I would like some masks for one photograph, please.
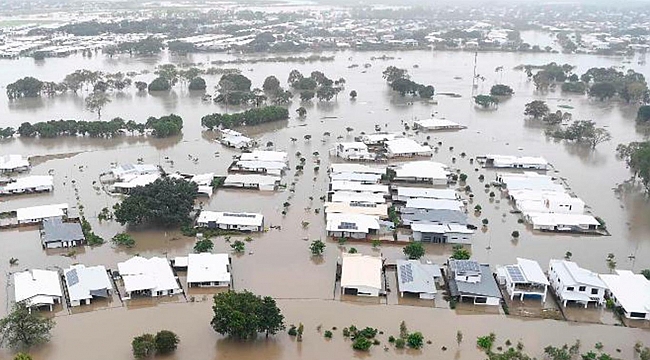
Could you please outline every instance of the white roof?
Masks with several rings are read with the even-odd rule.
[[[601,280],[597,274],[586,269],[581,268],[574,262],[563,260],[551,259],[548,267],[552,267],[564,286],[585,285],[606,289],[607,287],[605,283]]]
[[[60,204],[45,205],[22,208],[16,210],[17,214],[17,221],[21,222],[22,221],[34,219],[42,219],[52,217],[65,216],[64,210],[65,212],[68,208],[68,203],[62,203]]]
[[[172,270],[166,259],[157,257],[153,257],[148,259],[138,256],[136,256],[124,262],[118,263],[118,270],[123,279],[126,291],[128,292],[140,290],[151,290],[151,292],[173,290],[180,290]]]
[[[200,214],[197,220],[198,223],[202,223],[215,222],[219,224],[254,226],[262,226],[264,218],[263,214],[255,213],[247,213],[225,212],[208,211],[204,210]]]
[[[14,154],[7,154],[9,155],[0,156],[0,170],[6,171],[25,167],[29,167],[29,161],[20,155]]]
[[[90,291],[107,290],[113,290],[112,284],[105,267],[101,266],[86,267],[86,266],[80,264],[78,265],[74,265],[64,271],[64,277],[68,292],[71,301],[89,299],[93,297]]]
[[[252,160],[248,160],[244,161],[240,160],[241,161],[237,161],[236,165],[243,169],[256,169],[277,170],[281,170],[287,168],[286,163],[281,161],[270,161]]]
[[[542,157],[519,156],[501,155],[484,155],[488,159],[493,159],[495,167],[507,167],[518,164],[536,165],[543,166],[548,166],[548,161]]]
[[[12,191],[25,189],[39,187],[53,187],[53,176],[45,175],[36,175],[32,176],[17,178],[13,181],[2,187],[0,187],[0,191]]]
[[[339,142],[341,143],[336,143],[336,147],[340,148],[345,151],[350,150],[366,150],[366,152],[368,148],[366,144],[362,142]]]
[[[458,197],[456,193],[453,189],[434,189],[430,188],[410,187],[397,187],[397,195],[401,197],[422,198],[444,199],[453,200],[457,199]]]
[[[335,232],[368,233],[370,229],[378,230],[380,227],[378,217],[370,215],[345,213],[332,213],[327,216],[327,220],[326,231]]]
[[[114,188],[130,189],[134,188],[138,186],[144,186],[152,183],[162,176],[158,173],[148,173],[150,174],[134,175],[126,175],[121,177],[126,181],[116,182],[113,185]]]
[[[402,135],[398,133],[377,133],[373,134],[367,134],[362,136],[361,139],[364,143],[371,143],[369,144],[392,140],[396,138],[402,137]]]
[[[15,302],[21,302],[29,299],[29,304],[51,303],[51,300],[45,299],[48,297],[61,297],[62,295],[58,272],[38,269],[30,270],[19,272],[13,274],[15,297]],[[44,297],[39,300],[34,298],[39,296]]]
[[[423,209],[440,210],[461,210],[463,206],[462,202],[458,200],[439,199],[421,198],[411,198],[406,201],[406,207],[411,208]]]
[[[187,283],[210,282],[228,282],[232,279],[229,270],[228,272],[229,258],[228,254],[221,254],[202,253],[198,254],[188,254]]]
[[[375,193],[388,194],[389,192],[389,188],[387,185],[371,184],[364,184],[359,182],[349,181],[331,181],[331,187],[332,191],[342,191],[365,192]]]
[[[616,274],[601,274],[600,277],[624,309],[628,312],[635,312],[646,313],[650,312],[650,281],[640,274],[635,274],[628,270],[616,270]]]
[[[207,173],[203,174],[198,174],[193,176],[190,181],[195,183],[198,185],[211,185],[212,182],[214,178],[214,173]]]
[[[442,234],[449,233],[472,234],[475,232],[463,225],[451,223],[447,224],[437,224],[421,222],[413,222],[411,226],[412,231],[416,232],[431,233]]]
[[[423,128],[435,129],[438,128],[463,128],[464,126],[452,121],[444,119],[432,119],[417,120],[414,123]]]
[[[351,254],[343,253],[342,259],[341,287],[351,287],[362,286],[382,290],[381,281],[382,260],[380,257],[370,256],[359,254]]]
[[[340,173],[361,173],[376,174],[381,175],[386,173],[386,167],[374,167],[366,165],[358,164],[336,163],[330,165],[331,173],[335,174]]]
[[[543,226],[569,226],[592,225],[599,225],[599,223],[594,216],[583,214],[572,214],[550,213],[526,213],[530,220],[534,225]]]
[[[377,174],[359,173],[337,173],[329,175],[332,181],[351,181],[373,183],[377,183],[381,180],[381,175]]]
[[[508,265],[504,267],[506,277],[508,278],[510,283],[532,283],[536,284],[549,285],[549,282],[540,266],[536,261],[522,258],[517,258],[517,264],[513,265]]]
[[[226,177],[224,184],[244,183],[245,184],[271,185],[273,185],[281,180],[276,176],[253,174],[231,174]]]
[[[244,144],[249,144],[252,140],[251,138],[241,135],[226,135],[222,137],[220,141],[223,143],[227,143],[233,146],[236,146]]]
[[[346,203],[355,202],[372,203],[381,204],[387,202],[383,194],[366,193],[362,193],[342,191],[336,191],[331,196],[331,202],[337,202]]]
[[[111,169],[111,171],[115,177],[120,178],[128,174],[139,174],[156,173],[160,172],[157,166],[152,164],[123,164]]]
[[[287,162],[287,153],[285,152],[273,151],[255,150],[250,153],[242,153],[240,157],[240,161],[264,161],[283,162]]]
[[[383,204],[365,203],[361,204],[337,202],[324,203],[325,212],[326,214],[335,213],[344,213],[361,214],[386,217],[388,212],[388,204]]]
[[[421,145],[415,141],[411,139],[407,138],[399,138],[391,140],[384,142],[385,146],[391,153],[396,154],[424,153],[427,153],[432,151],[430,147]]]
[[[523,174],[501,174],[502,182],[506,184],[508,192],[515,190],[532,190],[543,191],[566,192],[563,186],[554,182],[550,176],[527,172]]]
[[[189,260],[187,256],[182,257],[180,256],[176,256],[178,257],[174,257],[173,261],[174,267],[187,267],[188,265]]]
[[[395,168],[396,177],[401,178],[410,178],[414,177],[421,178],[442,179],[446,179],[449,173],[446,166],[441,163],[430,161],[416,161],[404,163]]]

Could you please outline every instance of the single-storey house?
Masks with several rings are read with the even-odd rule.
[[[254,140],[236,131],[229,129],[220,130],[221,136],[219,140],[220,143],[226,146],[231,147],[238,149],[246,149],[254,145]]]
[[[160,169],[156,165],[150,164],[124,164],[115,167],[110,170],[110,172],[116,180],[120,181],[124,181],[127,177],[131,177],[140,175],[151,174],[156,174],[160,173]]]
[[[54,217],[63,217],[67,216],[68,208],[68,203],[60,203],[62,204],[43,205],[16,209],[17,217],[17,222],[20,224],[34,224],[39,223],[43,221],[43,219]]]
[[[97,297],[102,298],[108,298],[111,294],[113,290],[112,282],[108,274],[107,269],[103,266],[96,266],[88,267],[80,264],[78,265],[73,265],[69,268],[64,270],[64,278],[70,303],[70,306],[74,307],[82,305],[89,305],[92,299]]]
[[[388,218],[388,204],[381,204],[362,202],[356,202],[352,201],[347,203],[339,202],[330,202],[324,204],[324,210],[326,215],[337,213],[362,214],[376,216],[380,218]]]
[[[488,264],[481,264],[472,260],[448,260],[448,278],[449,290],[452,297],[459,299],[461,302],[467,299],[471,299],[474,304],[487,305],[499,305],[502,298],[501,293],[490,269]]]
[[[200,254],[189,254],[187,261],[187,281],[188,287],[229,287],[231,283],[231,266],[229,254],[198,253]]]
[[[443,119],[437,119],[428,119],[418,120],[414,122],[414,129],[420,129],[426,131],[453,130],[459,130],[464,129],[467,127],[454,122],[449,120]]]
[[[383,262],[380,257],[371,256],[359,254],[353,254],[343,253],[342,258],[341,281],[340,281],[342,293],[347,295],[368,296],[378,297],[383,288],[382,283],[382,276]]]
[[[239,160],[232,165],[229,170],[235,172],[246,172],[266,174],[278,176],[281,176],[284,170],[288,169],[288,165],[284,162],[278,161],[271,161],[249,160],[245,161],[243,160]]]
[[[614,301],[616,305],[622,307],[624,316],[629,319],[641,319],[650,320],[650,281],[640,274],[635,274],[628,270],[616,270],[616,274],[601,274],[600,277],[607,287],[607,295]]]
[[[457,200],[461,197],[452,189],[423,188],[419,187],[408,187],[400,186],[396,188],[396,193],[393,197],[393,200],[403,202],[405,202],[410,199],[417,198],[435,199],[448,200]]]
[[[214,173],[206,173],[204,174],[199,174],[195,175],[190,178],[190,182],[196,183],[198,187],[198,193],[211,197],[213,193],[212,181],[214,180]]]
[[[594,216],[585,214],[571,214],[549,213],[528,213],[524,215],[528,222],[532,224],[534,230],[538,230],[562,232],[580,232],[597,230],[600,224]]]
[[[436,186],[447,186],[449,173],[446,165],[437,162],[429,161],[416,161],[412,162],[404,163],[394,167],[395,175],[393,181],[397,182],[401,181],[406,182],[417,182],[424,183]]]
[[[547,170],[549,166],[548,161],[542,157],[531,157],[523,156],[525,157],[501,155],[486,155],[482,157],[477,157],[480,159],[484,159],[484,167],[491,168],[511,168],[516,169],[539,170]]]
[[[387,185],[375,184],[366,184],[358,182],[352,181],[331,181],[330,184],[330,190],[335,192],[342,191],[351,192],[370,193],[381,194],[385,196],[389,196],[389,188]]]
[[[15,154],[10,154],[6,155],[0,156],[0,173],[22,172],[26,171],[30,169],[30,164],[28,160],[21,155]]]
[[[13,278],[15,297],[16,303],[23,303],[30,308],[39,308],[47,305],[52,312],[54,304],[61,303],[62,295],[63,297],[60,281],[59,273],[55,271],[36,269],[13,273]]]
[[[53,217],[51,218],[47,218],[42,221],[42,227],[40,231],[40,235],[43,248],[63,248],[79,246],[83,245],[85,242],[85,237],[82,230],[81,224],[77,222],[64,222],[62,217]]]
[[[550,259],[549,266],[548,276],[551,286],[561,303],[566,307],[568,302],[572,302],[584,304],[585,309],[589,303],[593,303],[599,306],[604,304],[604,298],[607,286],[596,273],[587,270],[580,267],[574,262],[564,260]]]
[[[203,210],[199,215],[197,222],[197,226],[201,227],[222,229],[227,230],[252,231],[264,231],[264,215],[257,213],[246,213],[224,212],[219,212]]]
[[[340,203],[353,203],[351,202],[363,203],[382,204],[386,202],[386,199],[383,194],[377,194],[365,192],[363,193],[358,192],[342,191],[338,191],[331,194],[331,202]]]
[[[400,210],[400,214],[404,225],[411,226],[415,223],[428,223],[444,225],[445,224],[452,224],[468,225],[468,217],[464,212],[456,210],[438,209],[426,210],[428,209],[418,209],[403,207]]]
[[[330,155],[336,156],[346,160],[374,160],[377,156],[374,154],[369,152],[366,144],[362,142],[342,142],[340,143],[336,143],[334,148],[330,149]]]
[[[357,238],[362,239],[372,234],[376,234],[380,227],[379,220],[377,216],[359,214],[341,213],[332,213],[327,216],[326,232],[328,236],[339,238]]]
[[[279,185],[281,179],[278,177],[269,175],[249,174],[231,174],[226,177],[222,186],[225,187],[232,187],[250,189],[257,189],[263,191],[274,191]]]
[[[497,277],[503,286],[504,285],[511,299],[518,297],[523,301],[524,297],[539,297],[543,304],[546,299],[547,289],[550,284],[543,271],[536,261],[522,258],[517,258],[517,264],[503,266],[497,269]]]
[[[136,187],[141,186],[145,186],[154,182],[161,177],[161,173],[148,173],[146,174],[127,174],[122,176],[120,181],[115,182],[111,186],[113,192],[117,192],[127,194]]]
[[[422,198],[413,198],[407,200],[405,206],[407,208],[419,209],[432,210],[451,210],[460,211],[464,209],[464,205],[461,201],[457,200],[440,199]]]
[[[387,152],[386,154],[388,158],[401,157],[428,156],[432,156],[432,149],[428,146],[421,145],[414,140],[407,138],[397,138],[385,142],[384,145]]]
[[[135,295],[139,295],[155,297],[182,293],[182,290],[167,259],[158,257],[153,257],[148,259],[138,256],[136,256],[124,262],[118,263],[118,272],[123,281],[126,293],[126,298],[129,299]]]
[[[471,238],[474,232],[465,225],[451,223],[443,224],[439,224],[420,222],[410,223],[413,234],[412,235],[413,240],[419,242],[443,243],[460,244],[471,244]]]
[[[422,299],[434,299],[437,292],[437,283],[442,277],[439,265],[433,264],[425,264],[418,260],[405,260],[399,259],[396,261],[398,286],[400,294],[403,298],[404,293],[417,294]]]
[[[358,182],[366,184],[378,184],[381,179],[381,175],[375,174],[353,173],[334,173],[330,175],[330,181],[349,181]]]
[[[286,152],[277,151],[261,150],[255,150],[249,153],[242,153],[239,158],[240,161],[254,161],[277,162],[281,162],[286,163],[288,160],[288,156]]]
[[[15,179],[0,187],[0,195],[5,195],[29,193],[40,192],[47,192],[52,191],[54,187],[53,182],[53,177],[48,175],[38,175],[34,176],[29,176]]]
[[[386,173],[386,167],[377,167],[361,164],[338,163],[334,163],[330,165],[330,173],[334,174],[343,173],[350,173],[371,174],[382,175]]]
[[[393,140],[397,138],[404,137],[398,133],[375,133],[373,134],[365,134],[360,137],[360,141],[367,145],[380,145],[386,142]]]

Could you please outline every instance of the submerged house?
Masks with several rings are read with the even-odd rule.
[[[226,146],[231,147],[238,149],[246,149],[254,145],[254,140],[245,136],[239,132],[229,129],[220,130],[221,136],[219,140],[220,143]]]
[[[448,279],[449,289],[451,296],[459,299],[459,301],[470,300],[475,304],[484,305],[499,305],[501,300],[501,293],[488,265],[479,263],[472,260],[448,260]]]
[[[376,155],[368,151],[368,147],[365,143],[361,142],[343,142],[341,143],[336,143],[334,148],[330,149],[330,154],[346,160],[374,160],[376,157]]]
[[[392,196],[394,201],[406,202],[410,199],[418,198],[429,199],[452,200],[457,200],[461,197],[452,189],[425,188],[417,187],[408,187],[400,186],[396,188],[396,194]]]
[[[69,268],[64,270],[64,278],[70,303],[70,306],[74,307],[82,305],[89,305],[94,298],[106,298],[110,297],[113,290],[113,286],[107,270],[104,266],[97,266],[87,267],[80,264],[78,265],[73,265]]]
[[[585,309],[590,302],[599,307],[604,304],[604,298],[607,286],[596,273],[580,267],[574,262],[564,260],[550,259],[548,277],[552,288],[564,307],[570,302],[584,304]]]
[[[597,230],[601,223],[593,216],[584,214],[570,214],[548,213],[529,213],[525,215],[526,220],[532,224],[534,230],[552,231],[561,232],[576,232],[593,231]]]
[[[536,261],[522,258],[517,258],[517,264],[503,266],[497,269],[497,277],[502,285],[504,285],[509,295],[511,300],[518,296],[522,302],[525,297],[536,297],[541,299],[542,303],[546,301],[547,289],[550,284],[543,271]]]
[[[113,192],[117,192],[127,194],[133,189],[139,186],[145,186],[154,182],[161,177],[160,173],[147,173],[149,174],[130,175],[126,175],[120,178],[123,180],[113,183],[110,187]]]
[[[442,224],[438,224],[422,222],[411,223],[412,235],[413,241],[421,242],[440,243],[463,244],[471,244],[471,239],[474,232],[465,225],[452,223]]]
[[[13,273],[13,278],[15,297],[16,303],[23,303],[30,308],[40,308],[46,306],[52,312],[54,304],[61,303],[63,294],[61,287],[59,273],[55,271],[36,269]]]
[[[381,175],[375,174],[353,173],[336,173],[334,174],[330,174],[330,181],[349,181],[358,182],[366,184],[378,184],[381,179]]]
[[[348,295],[367,296],[378,297],[382,291],[382,278],[383,262],[380,257],[371,256],[359,254],[353,254],[343,253],[341,265],[341,279],[340,281],[342,293]]]
[[[0,156],[0,173],[22,172],[26,171],[30,169],[30,164],[28,160],[22,157],[22,155],[12,154]]]
[[[425,264],[418,260],[404,260],[400,259],[396,261],[397,269],[398,288],[401,296],[403,297],[405,293],[418,295],[420,299],[434,299],[437,292],[437,284],[442,278],[440,267],[435,264]]]
[[[394,175],[392,181],[399,182],[425,183],[425,184],[437,186],[447,186],[449,173],[447,166],[441,163],[430,161],[415,161],[398,165],[393,169]]]
[[[126,298],[129,299],[135,295],[155,297],[182,293],[182,290],[166,258],[153,257],[148,259],[139,256],[135,256],[128,260],[117,264],[119,274],[123,281],[126,293]]]
[[[327,215],[327,222],[326,226],[327,236],[339,238],[352,238],[363,239],[368,237],[369,235],[376,234],[380,228],[379,219],[377,216],[359,214],[341,213],[331,213]]]
[[[384,144],[386,151],[387,158],[404,157],[427,156],[431,156],[433,152],[431,148],[428,146],[421,145],[415,141],[411,139],[407,138],[398,138],[385,142]]]
[[[40,235],[43,248],[63,248],[81,246],[85,243],[85,237],[80,223],[76,222],[64,222],[62,217],[53,217],[51,218],[47,218],[42,221],[42,227],[40,231]]]
[[[280,176],[288,167],[285,162],[277,161],[248,160],[247,160],[240,160],[233,163],[228,171],[237,172],[245,172],[265,174]]]
[[[386,173],[386,167],[377,167],[366,165],[361,164],[339,163],[334,163],[330,165],[330,173],[333,174],[346,173],[369,174],[373,174],[381,176]]]
[[[387,201],[383,194],[378,194],[365,192],[361,193],[360,192],[342,191],[338,191],[331,194],[331,203],[344,203],[349,204],[353,203],[374,204],[383,204]]]
[[[229,287],[231,283],[231,266],[229,254],[198,253],[200,254],[189,254],[187,258],[187,283],[188,287]]]
[[[375,133],[373,134],[366,134],[361,136],[360,139],[364,144],[373,146],[374,145],[381,145],[388,141],[395,140],[395,139],[403,137],[400,133]]]
[[[349,192],[381,194],[383,196],[388,196],[390,192],[388,185],[374,184],[367,184],[359,182],[351,181],[331,181],[330,184],[330,191],[336,192],[341,191]]]
[[[239,158],[240,161],[254,161],[275,162],[279,162],[286,163],[288,160],[288,156],[286,152],[277,151],[259,150],[255,150],[248,153],[242,153]]]
[[[264,215],[257,213],[244,213],[208,211],[204,210],[199,215],[196,226],[214,229],[246,231],[264,231]]]
[[[443,119],[425,119],[423,120],[418,120],[414,122],[414,129],[420,129],[426,131],[454,130],[459,130],[464,129],[467,127],[454,122],[449,120]]]
[[[54,187],[53,182],[53,177],[48,175],[38,175],[36,176],[29,176],[15,179],[5,184],[0,186],[0,195],[6,195],[30,193],[41,192],[47,192],[52,191]]]
[[[262,191],[274,191],[279,186],[281,178],[269,175],[247,174],[231,174],[226,177],[222,186],[225,187],[231,187],[249,189],[256,189]]]
[[[478,157],[478,159],[484,160],[484,167],[489,168],[510,168],[515,169],[538,170],[548,170],[549,166],[548,161],[542,157],[530,157],[526,156],[522,157],[517,156],[495,155],[484,155],[486,156]]]
[[[650,280],[646,279],[644,275],[640,274],[635,274],[628,270],[616,270],[614,274],[601,274],[600,277],[607,287],[607,293],[610,299],[614,301],[615,305],[622,308],[624,316],[629,319],[633,319],[650,320]]]
[[[122,164],[111,169],[110,172],[117,181],[127,181],[131,178],[136,176],[150,174],[160,174],[160,169],[156,165],[150,164]]]
[[[326,215],[337,213],[346,214],[359,214],[376,216],[382,219],[388,218],[388,204],[380,204],[369,202],[358,202],[352,201],[350,202],[330,202],[324,204],[324,211]]]
[[[34,224],[41,223],[45,219],[55,217],[66,217],[68,213],[68,203],[60,203],[62,204],[43,205],[16,209],[18,224]]]

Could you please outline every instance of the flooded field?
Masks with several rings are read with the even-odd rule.
[[[178,333],[183,341],[174,359],[267,358],[277,359],[351,357],[353,353],[338,331],[330,342],[315,331],[316,326],[375,325],[388,335],[397,332],[402,319],[434,342],[420,354],[441,359],[482,358],[474,346],[474,337],[495,330],[500,341],[521,339],[535,355],[547,344],[560,344],[580,338],[586,346],[602,340],[610,354],[620,347],[619,357],[632,358],[631,349],[637,339],[650,343],[648,330],[518,317],[500,315],[498,310],[462,305],[454,312],[443,299],[425,301],[398,298],[397,292],[379,302],[340,301],[335,287],[336,261],[341,251],[354,246],[360,253],[381,254],[391,260],[402,256],[400,245],[383,244],[378,251],[368,244],[351,242],[341,246],[329,238],[323,259],[310,257],[308,241],[325,238],[324,215],[314,213],[327,189],[328,151],[338,137],[349,141],[361,132],[372,133],[376,124],[388,131],[404,131],[403,121],[428,118],[434,113],[469,127],[463,131],[409,134],[420,142],[443,143],[433,158],[465,173],[476,197],[471,201],[484,209],[479,217],[470,212],[471,223],[479,225],[482,218],[489,218],[488,228],[475,233],[471,248],[474,259],[497,266],[516,262],[516,256],[536,259],[545,270],[550,258],[562,258],[568,250],[579,265],[597,272],[608,272],[606,254],[615,253],[618,268],[639,271],[650,266],[650,205],[640,193],[618,193],[613,190],[631,176],[623,163],[616,160],[614,150],[617,144],[647,138],[646,130],[635,126],[636,108],[621,103],[592,101],[583,96],[566,96],[558,92],[538,95],[524,73],[512,69],[519,64],[570,63],[579,75],[591,67],[619,66],[623,58],[580,55],[493,53],[478,54],[477,72],[487,79],[472,90],[473,53],[420,51],[388,53],[395,60],[370,60],[385,53],[335,53],[335,62],[303,64],[272,63],[235,65],[260,88],[265,76],[274,75],[284,82],[292,68],[307,73],[318,69],[331,78],[345,77],[347,86],[335,102],[306,104],[308,116],[241,130],[262,144],[272,141],[274,149],[288,151],[292,170],[298,162],[297,151],[309,160],[302,173],[287,172],[282,182],[289,185],[295,182],[295,193],[287,190],[270,193],[220,188],[212,198],[200,198],[204,209],[259,212],[265,215],[265,226],[281,226],[253,236],[242,255],[233,256],[233,287],[277,298],[289,323],[303,322],[307,329],[304,343],[296,344],[285,334],[243,346],[217,336],[210,328],[210,292],[191,294],[196,302],[180,298],[123,306],[117,298],[108,304],[98,303],[97,311],[58,311],[53,341],[35,354],[37,359],[68,359],[105,346],[109,337],[111,351],[97,353],[95,358],[128,358],[130,339],[141,332],[168,328]],[[142,122],[148,117],[176,113],[184,118],[183,136],[159,140],[130,136],[114,139],[65,138],[51,139],[13,139],[0,142],[1,153],[37,156],[31,175],[53,173],[56,187],[52,193],[0,198],[0,212],[33,205],[59,203],[82,204],[95,232],[107,240],[124,229],[114,221],[101,222],[96,218],[102,208],[114,205],[120,198],[108,195],[99,187],[99,175],[113,164],[141,161],[160,165],[168,171],[225,174],[236,152],[213,141],[214,134],[202,130],[199,119],[206,114],[226,111],[223,107],[201,100],[202,93],[193,93],[180,86],[162,96],[135,92],[135,88],[115,95],[102,112],[102,120],[118,116]],[[485,154],[544,156],[556,169],[548,173],[565,179],[572,191],[584,200],[594,214],[605,219],[610,236],[563,235],[533,232],[518,221],[506,199],[490,199],[478,177],[482,173],[488,183],[497,173],[470,163],[469,158]],[[191,252],[195,241],[173,230],[146,228],[128,229],[138,244],[132,249],[121,249],[107,243],[99,247],[44,251],[41,247],[37,227],[0,231],[0,270],[7,280],[9,273],[33,267],[57,269],[80,263],[116,269],[116,264],[136,254],[173,257]],[[149,70],[162,63],[204,63],[233,56],[213,54],[171,58],[165,54],[154,58],[104,57],[3,61],[0,66],[13,70],[0,72],[0,87],[27,75],[58,82],[67,74],[81,68],[111,72]],[[534,99],[544,99],[554,111],[558,105],[572,105],[573,120],[593,120],[611,132],[614,140],[599,145],[596,151],[546,140],[543,127],[523,117],[524,104]],[[55,119],[92,119],[96,116],[84,109],[83,97],[70,94],[9,102],[4,95],[0,95],[1,127]],[[401,99],[390,92],[380,74],[389,64],[408,69],[414,81],[433,84],[438,92],[454,92],[462,97],[434,96],[438,104]],[[495,82],[509,84],[516,94],[491,111],[475,108],[471,95],[486,93]],[[611,311],[568,309],[571,320],[612,324]],[[429,244],[426,257],[441,263],[451,254],[451,246]],[[0,290],[0,316],[6,312],[10,301],[6,280]],[[393,358],[394,349],[384,353],[380,346],[372,349],[371,357]],[[223,238],[216,238],[215,253],[231,250]],[[454,337],[459,328],[467,340],[457,348]],[[210,90],[217,84],[219,76],[205,76]],[[633,66],[635,70],[650,77],[650,68]],[[345,94],[357,90],[358,99],[351,102]],[[373,64],[369,69],[347,67],[352,64]],[[297,98],[290,107],[290,115],[301,105]],[[308,162],[321,159],[318,173]],[[282,216],[283,202],[291,202],[287,215]],[[133,80],[152,81],[153,73]],[[514,229],[522,234],[516,241],[510,235]],[[19,259],[17,266],[9,266],[10,257]],[[405,351],[410,357],[421,353]],[[501,65],[506,71],[494,72]]]

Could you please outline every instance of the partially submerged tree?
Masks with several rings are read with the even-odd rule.
[[[214,244],[210,239],[206,238],[204,239],[198,240],[195,244],[194,248],[193,248],[196,253],[199,253],[210,252],[213,250]]]
[[[164,355],[169,354],[175,351],[177,347],[180,342],[180,338],[173,332],[168,330],[160,330],[155,336],[154,341],[155,345],[156,353]]]
[[[87,109],[92,112],[96,112],[99,118],[101,118],[101,111],[107,104],[111,102],[106,93],[99,91],[94,92],[85,99],[85,104]]]
[[[31,312],[29,308],[23,303],[17,303],[6,317],[0,319],[0,346],[8,346],[14,348],[28,348],[48,342],[50,339],[50,333],[55,324],[54,319],[46,318],[35,312]]]
[[[136,359],[140,359],[152,356],[155,354],[156,348],[155,337],[151,334],[142,334],[142,335],[134,337],[131,344],[132,346],[132,351],[133,355]]]
[[[314,240],[310,245],[310,250],[313,256],[321,256],[323,253],[326,246],[326,245],[322,240],[318,239],[319,240]]]
[[[284,328],[284,318],[279,309],[272,298],[268,297],[262,298],[248,291],[239,292],[229,291],[215,295],[213,308],[214,316],[211,322],[213,329],[220,334],[243,340],[255,338],[259,332],[263,332],[267,335],[276,333]]]
[[[510,96],[514,94],[513,90],[510,86],[502,84],[497,84],[493,86],[492,86],[490,91],[490,95],[495,96]]]
[[[536,100],[531,102],[526,104],[525,103],[525,108],[524,115],[530,116],[536,119],[539,119],[544,117],[551,111],[544,101]]]
[[[425,251],[424,246],[419,242],[411,242],[403,248],[403,253],[410,259],[418,259],[425,255]]]
[[[475,104],[481,106],[482,108],[486,108],[495,107],[498,105],[499,101],[495,96],[489,95],[478,95],[474,97],[474,100]]]

